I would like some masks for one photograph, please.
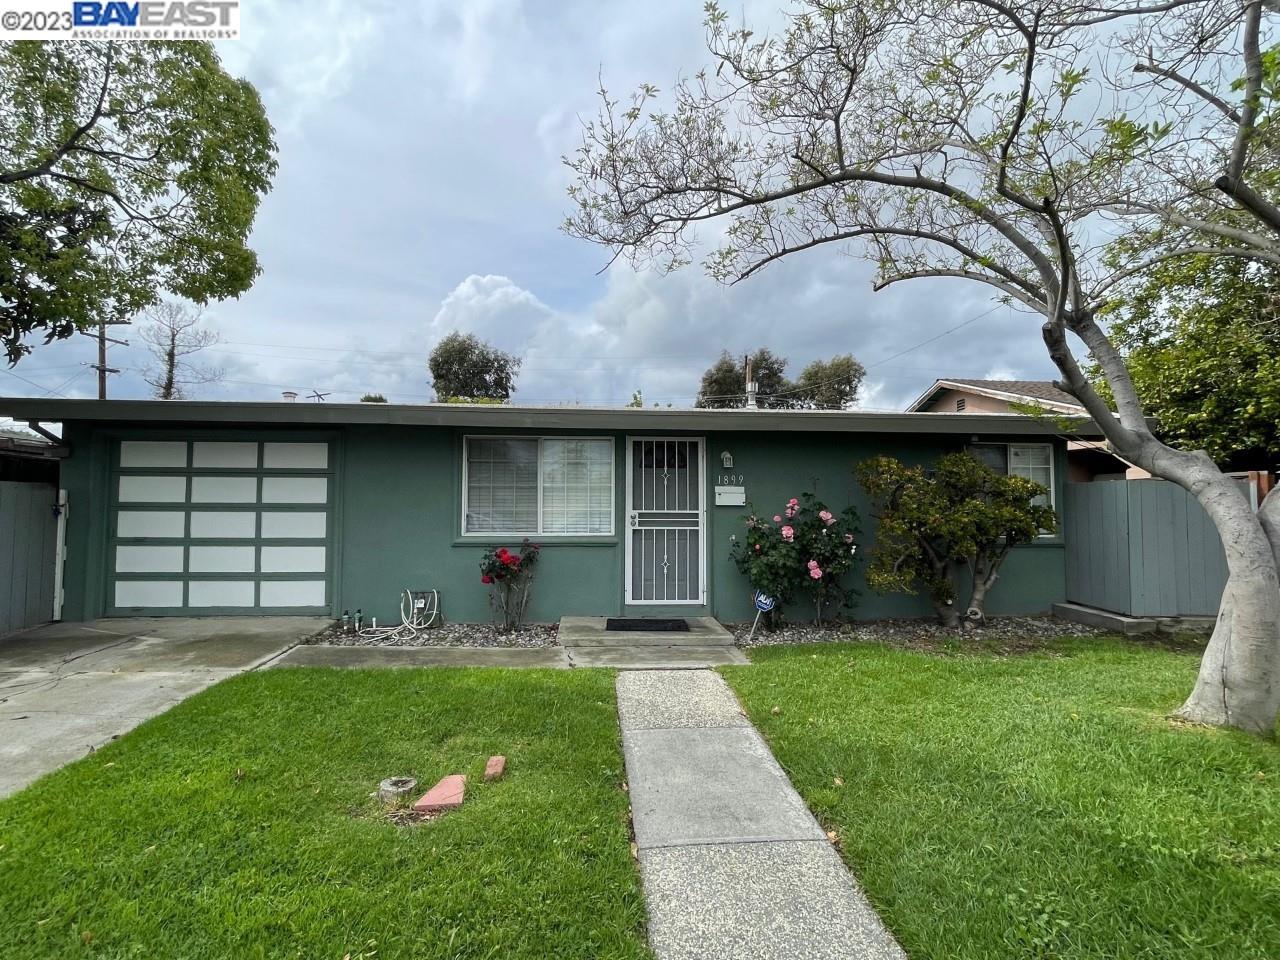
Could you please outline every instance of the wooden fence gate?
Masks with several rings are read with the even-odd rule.
[[[1227,577],[1227,569],[1222,544],[1212,523],[1198,502],[1178,485],[1160,480],[1133,480],[1067,484],[1064,518],[1068,601],[1132,616],[1216,616]]]
[[[43,483],[0,481],[0,636],[55,619],[55,604],[60,586],[58,582],[59,520],[59,491],[55,485]]]

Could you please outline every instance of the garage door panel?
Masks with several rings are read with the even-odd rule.
[[[327,534],[327,513],[312,511],[290,511],[288,512],[263,512],[262,517],[262,537],[280,539],[323,539]]]
[[[328,468],[328,444],[309,442],[266,442],[263,446],[263,467],[270,469],[315,469],[322,470]]]
[[[254,477],[226,476],[192,476],[191,503],[255,503],[257,499],[258,479]]]
[[[120,545],[116,547],[115,570],[119,573],[183,573],[184,546],[141,545],[131,546]]]
[[[120,466],[126,468],[185,468],[187,464],[187,445],[185,441],[122,441],[120,445]]]
[[[292,477],[264,476],[262,498],[264,503],[279,504],[306,503],[304,504],[326,503],[328,499],[328,480],[323,477]]]
[[[189,567],[190,572],[211,573],[252,573],[255,569],[255,546],[196,546],[189,547],[190,554]]]
[[[267,608],[279,607],[325,606],[325,582],[321,580],[308,581],[296,580],[263,580],[260,584],[260,606]]]
[[[274,573],[303,573],[324,572],[326,568],[326,548],[322,546],[263,546],[261,550],[262,571]]]
[[[114,613],[152,611],[154,615],[213,613],[299,612],[328,609],[332,521],[331,455],[328,443],[305,441],[255,441],[202,439],[190,441],[121,441],[115,471],[108,597]]]
[[[119,477],[118,498],[121,503],[182,503],[186,501],[187,489],[186,477],[180,476],[158,476],[137,475]]]
[[[194,608],[207,607],[254,607],[255,581],[218,580],[210,581],[192,580],[188,586],[188,605]]]
[[[192,446],[192,466],[196,468],[255,469],[258,465],[258,446],[257,442],[225,441],[195,441]]]
[[[174,608],[183,606],[183,581],[161,581],[157,580],[137,581],[120,580],[115,583],[114,598],[116,608]]]
[[[121,538],[180,538],[185,535],[186,513],[181,511],[136,510],[122,510],[117,513],[116,535]]]
[[[191,514],[190,533],[191,538],[218,539],[226,539],[255,538],[257,529],[257,513],[250,511],[193,511]]]

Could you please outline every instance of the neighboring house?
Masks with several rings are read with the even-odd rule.
[[[1085,409],[1073,396],[1061,390],[1051,381],[972,379],[938,379],[907,408],[908,412],[983,414],[1004,414],[1025,412],[1026,407],[1037,407],[1049,414],[1086,417]],[[1114,455],[1103,440],[1080,437],[1068,441],[1068,479],[1075,482],[1096,480],[1139,479],[1150,477],[1149,473]]]
[[[852,503],[862,515],[862,549],[875,537],[870,505],[852,475],[856,463],[882,453],[920,464],[964,448],[1046,483],[1059,511],[1065,500],[1067,444],[1054,420],[1023,416],[823,411],[536,408],[513,406],[2,399],[0,413],[26,421],[61,423],[69,452],[61,474],[69,499],[64,617],[79,620],[103,616],[297,613],[333,615],[358,608],[385,623],[397,617],[401,589],[438,589],[446,617],[459,621],[486,621],[491,615],[478,566],[484,550],[530,538],[543,546],[529,617],[550,622],[564,615],[712,615],[727,621],[751,616],[751,589],[730,558],[749,510],[771,517],[792,497],[811,489],[837,512]],[[1065,598],[1065,547],[1060,536],[1048,536],[1016,550],[991,601],[991,613],[1039,614]],[[857,617],[930,615],[926,597],[875,595],[861,581],[861,564],[853,584],[861,591]],[[1080,419],[1069,426],[1071,437],[1097,437],[1092,423]]]

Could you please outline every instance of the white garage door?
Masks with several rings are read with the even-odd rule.
[[[114,615],[325,614],[331,606],[333,467],[331,445],[325,441],[123,440],[118,443],[113,467],[107,607]]]

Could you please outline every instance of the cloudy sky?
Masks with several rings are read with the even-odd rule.
[[[197,389],[198,398],[271,400],[287,389],[329,392],[331,401],[352,401],[368,390],[407,404],[432,400],[425,360],[436,340],[452,330],[473,332],[524,358],[516,401],[532,403],[623,404],[639,388],[647,401],[691,405],[701,373],[724,348],[736,353],[767,345],[788,358],[792,375],[814,358],[853,352],[869,369],[862,406],[898,410],[939,376],[1051,378],[1036,319],[994,306],[981,288],[958,281],[922,281],[873,295],[868,265],[833,250],[797,257],[733,288],[722,287],[692,268],[669,275],[634,271],[623,263],[602,274],[604,250],[561,234],[569,175],[560,160],[577,142],[580,116],[595,115],[598,78],[618,92],[648,80],[663,88],[703,65],[702,0],[551,2],[547,0],[362,0],[357,5],[329,0],[256,0],[243,6],[242,40],[221,45],[224,63],[259,86],[278,134],[280,169],[251,238],[264,270],[255,287],[238,300],[211,305],[205,316],[224,341],[205,356],[227,371],[223,383]],[[81,336],[76,342],[41,346],[0,380],[6,394],[92,396],[92,343]],[[112,348],[112,397],[145,397],[143,349]],[[756,22],[778,17],[775,0],[745,11]]]

